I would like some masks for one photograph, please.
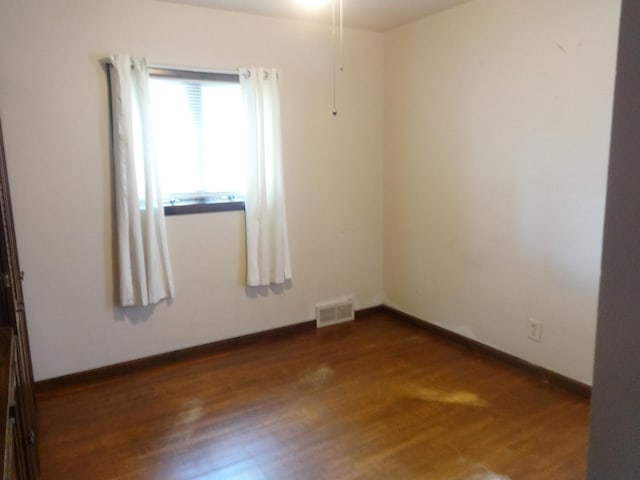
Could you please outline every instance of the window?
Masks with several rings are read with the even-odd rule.
[[[146,59],[114,54],[109,59],[114,186],[120,287],[120,302],[122,306],[147,305],[174,295],[164,217],[160,180],[177,186],[178,193],[168,192],[168,202],[183,202],[179,195],[183,193],[200,205],[207,205],[208,195],[222,192],[211,192],[219,178],[208,174],[209,150],[217,150],[236,158],[217,167],[226,179],[240,178],[233,174],[225,175],[236,167],[246,165],[246,203],[240,202],[245,209],[247,286],[252,287],[284,283],[292,278],[285,205],[280,107],[279,74],[275,68],[244,67],[235,76],[203,75],[190,72],[167,75],[171,78],[181,79],[182,86],[174,91],[162,89],[152,96]],[[236,97],[237,110],[217,108],[221,102],[207,102],[207,81],[231,80],[238,80],[240,95],[227,94],[217,98]],[[227,133],[235,139],[229,149],[205,146],[214,124],[223,129],[227,123],[236,123],[238,127]],[[176,179],[159,171],[156,150],[160,151],[171,162]],[[223,111],[217,123],[208,122],[208,111],[217,109]],[[240,183],[231,181],[221,188],[237,189]],[[154,106],[163,105],[158,119],[154,118]],[[165,133],[177,138],[163,146]],[[180,120],[165,128],[163,120]],[[133,172],[138,173],[138,184],[130,181],[136,177]],[[153,131],[154,123],[158,123],[157,132]]]
[[[160,174],[160,182],[164,198],[165,214],[193,213],[206,211],[242,209],[244,205],[246,171],[245,166],[245,130],[241,92],[238,75],[153,68],[149,70],[151,106],[153,122],[153,141]]]

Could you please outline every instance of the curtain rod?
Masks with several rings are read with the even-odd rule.
[[[148,74],[155,76],[163,76],[175,78],[202,80],[208,80],[232,82],[239,82],[240,71],[231,72],[227,72],[204,70],[190,70],[173,67],[161,67],[153,65],[148,65]]]
[[[197,79],[208,78],[214,80],[237,81],[240,74],[240,70],[212,70],[187,67],[182,67],[154,64],[148,64],[149,73],[160,76],[164,75],[182,78],[192,78]],[[100,60],[100,63],[106,67],[112,66],[111,57],[107,57]]]

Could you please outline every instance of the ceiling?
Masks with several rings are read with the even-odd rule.
[[[379,31],[385,31],[400,26],[428,15],[471,0],[343,0],[344,18],[344,25],[348,27]],[[319,7],[304,7],[302,0],[162,0],[170,2],[202,6],[218,9],[237,11],[260,15],[301,19],[313,21],[330,22],[331,16],[331,0],[327,0],[326,5]],[[340,0],[336,0],[337,6]]]

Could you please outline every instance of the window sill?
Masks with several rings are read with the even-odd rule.
[[[245,208],[245,202],[241,200],[239,201],[229,201],[207,202],[191,202],[177,203],[170,205],[165,205],[164,210],[165,216],[181,215],[202,213],[236,211],[243,211]]]

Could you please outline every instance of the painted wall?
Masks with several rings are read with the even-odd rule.
[[[603,217],[620,2],[615,0],[541,0],[535,1],[477,0],[390,32],[385,39],[384,287],[389,305],[585,383],[591,384],[599,281]],[[535,318],[543,322],[542,343],[527,340],[527,319]]]
[[[350,293],[362,309],[385,301],[390,305],[586,383],[591,382],[608,145],[620,0],[540,0],[536,1],[476,0],[383,35],[355,30],[346,31],[345,72],[339,84],[339,117],[331,118],[331,35],[328,26],[231,13],[150,0],[77,1],[0,0],[0,101],[27,304],[36,379],[44,379],[312,319],[314,303]],[[106,75],[98,60],[116,51],[147,56],[152,63],[227,70],[244,65],[277,66],[282,73],[285,168],[294,281],[283,290],[244,289],[243,213],[234,212],[168,218],[168,226],[177,290],[176,301],[144,309],[114,309],[111,185]],[[526,320],[532,316],[544,322],[542,344],[526,339]]]
[[[588,470],[588,480],[623,480],[640,478],[640,458],[638,451],[640,436],[640,298],[638,291],[640,284],[640,217],[637,212],[640,201],[640,162],[640,137],[636,128],[640,121],[640,58],[637,51],[640,38],[640,3],[635,0],[623,0],[617,74],[605,219],[597,336],[591,418]]]
[[[353,294],[358,309],[378,305],[382,300],[382,273],[383,35],[358,31],[345,32],[345,71],[339,83],[339,117],[331,117],[331,39],[329,26],[224,12],[149,0],[48,0],[0,0],[0,102],[21,262],[26,275],[24,284],[35,375],[39,380],[313,319],[315,302]],[[227,70],[246,65],[275,66],[281,70],[285,173],[294,281],[284,289],[244,289],[244,217],[240,212],[171,217],[167,222],[177,293],[175,301],[144,309],[114,309],[111,182],[107,77],[98,60],[117,52],[145,56],[154,64]]]

